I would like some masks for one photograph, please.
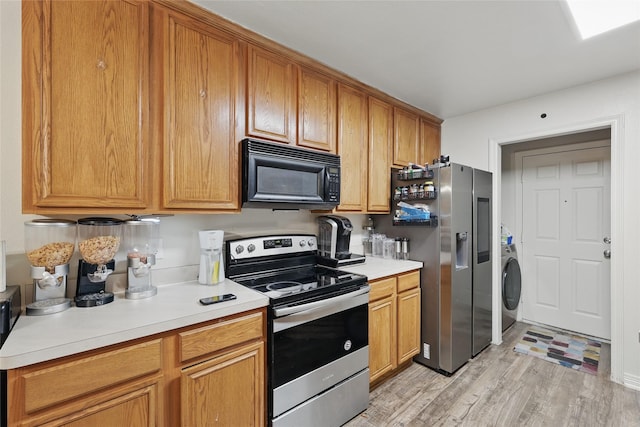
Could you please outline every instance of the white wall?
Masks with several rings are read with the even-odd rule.
[[[612,347],[612,369],[619,362],[620,377],[613,371],[613,378],[631,387],[640,389],[640,345],[638,335],[640,331],[640,275],[638,271],[640,231],[640,192],[637,187],[640,180],[640,70],[628,74],[500,106],[445,120],[442,131],[442,152],[450,154],[453,161],[485,169],[493,168],[492,173],[499,175],[500,162],[499,153],[497,163],[490,152],[497,142],[523,141],[548,136],[559,135],[569,129],[590,129],[593,123],[614,120],[621,125],[612,139],[612,178],[620,177],[620,182],[614,184],[619,191],[614,196],[614,213],[619,222],[617,250],[611,257],[621,271],[612,272],[620,283],[617,306],[620,320],[619,331],[620,342],[612,342],[617,348]],[[540,118],[544,112],[547,118]]]

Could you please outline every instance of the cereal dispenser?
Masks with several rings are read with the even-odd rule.
[[[52,219],[37,219],[25,222],[25,245],[26,255],[31,265],[31,275],[34,285],[34,302],[26,306],[26,315],[39,315],[55,313],[65,310],[70,307],[71,303],[70,299],[66,298],[67,276],[69,272],[69,263],[75,249],[76,239],[76,221]]]
[[[125,293],[126,299],[141,299],[151,297],[157,294],[157,288],[152,283],[151,267],[156,264],[156,255],[158,250],[159,238],[159,219],[155,218],[144,218],[134,217],[130,220],[125,221],[124,226],[124,243],[127,255],[127,288]]]
[[[114,257],[119,248],[121,239],[121,230],[123,221],[115,218],[106,218],[92,217],[78,220],[78,248],[82,258],[79,262],[78,278],[75,301],[77,307],[89,307],[107,304],[113,301],[114,297],[113,293],[105,291],[105,283],[107,278],[115,269]]]

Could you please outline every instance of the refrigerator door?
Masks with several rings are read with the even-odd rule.
[[[492,264],[491,260],[492,232],[492,176],[490,172],[474,169],[473,174],[473,330],[473,346],[472,353],[474,357],[490,344],[492,336]]]
[[[447,168],[440,168],[440,230],[441,238],[440,261],[440,340],[439,369],[449,373],[454,372],[471,358],[472,300],[472,181],[473,177],[472,168],[457,164],[452,164]]]

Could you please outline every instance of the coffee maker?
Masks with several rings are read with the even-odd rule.
[[[111,302],[115,299],[113,293],[105,291],[107,277],[115,271],[114,257],[120,247],[122,220],[111,218],[90,217],[78,220],[78,247],[82,257],[79,261],[75,302],[77,307],[90,307],[103,305]]]
[[[40,315],[56,313],[65,310],[71,306],[71,300],[66,298],[67,278],[69,271],[69,263],[74,252],[76,243],[76,221],[44,218],[25,222],[25,244],[26,254],[31,266],[31,276],[33,280],[34,290],[33,296],[34,301],[26,306],[26,315]]]
[[[319,225],[319,240],[318,244],[319,254],[319,262],[324,265],[333,266],[355,264],[365,262],[365,255],[354,254],[350,252],[350,238],[353,227],[351,221],[345,217],[334,215],[326,215],[317,218]]]

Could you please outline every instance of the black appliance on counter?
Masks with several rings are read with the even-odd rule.
[[[0,349],[4,343],[21,313],[21,295],[19,286],[7,286],[5,291],[0,293]],[[8,425],[7,412],[7,372],[0,369],[0,426],[4,427]]]
[[[314,209],[331,210],[340,203],[340,171],[341,165],[339,156],[282,144],[245,138],[242,142],[242,185],[243,207],[290,210],[301,209]]]
[[[366,276],[349,273],[317,264],[317,240],[315,235],[276,235],[228,240],[225,244],[225,270],[229,279],[269,296],[267,331],[268,395],[268,423],[274,427],[293,426],[340,426],[367,408],[369,399],[368,338],[368,311],[369,289]]]
[[[351,221],[345,217],[334,215],[318,216],[319,230],[318,250],[320,258],[319,262],[324,265],[335,267],[345,265],[361,263],[365,261],[365,256],[351,253],[350,250],[350,238],[353,227]]]

